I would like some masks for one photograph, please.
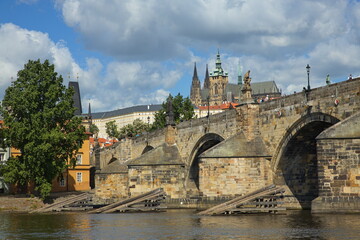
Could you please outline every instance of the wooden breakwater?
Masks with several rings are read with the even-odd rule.
[[[224,203],[215,206],[206,210],[199,212],[198,215],[220,215],[229,214],[252,213],[274,213],[285,210],[287,208],[281,207],[282,201],[278,201],[283,198],[282,194],[285,192],[284,188],[273,185],[270,185],[255,191],[242,196],[237,197]]]

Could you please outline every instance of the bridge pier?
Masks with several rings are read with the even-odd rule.
[[[331,212],[360,212],[360,124],[360,113],[358,113],[329,128],[320,134],[317,138],[317,146],[319,181],[319,197],[312,202],[312,212],[316,213]]]

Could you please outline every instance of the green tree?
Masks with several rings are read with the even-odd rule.
[[[89,128],[90,132],[94,134],[95,136],[99,131],[99,130],[97,126],[95,124],[91,124]]]
[[[120,138],[123,137],[134,137],[134,136],[142,134],[144,132],[149,130],[149,126],[141,120],[139,119],[135,119],[132,124],[129,124],[125,126],[120,129]]]
[[[154,122],[152,125],[152,130],[157,129],[165,127],[166,123],[167,107],[170,100],[172,101],[172,108],[174,116],[174,119],[175,123],[178,123],[192,119],[195,115],[194,110],[194,108],[189,98],[188,97],[184,98],[183,97],[179,92],[174,98],[171,94],[170,94],[166,100],[162,105],[162,109],[155,113],[155,117]]]
[[[107,135],[112,138],[119,138],[120,134],[120,132],[116,124],[115,120],[108,122],[105,124],[106,130]]]
[[[82,119],[74,116],[75,109],[72,98],[74,91],[65,87],[61,76],[57,76],[54,66],[47,59],[42,64],[40,60],[34,61],[29,61],[18,73],[17,78],[6,90],[4,98],[0,107],[0,112],[4,119],[4,124],[3,133],[7,146],[11,146],[19,150],[22,155],[11,157],[2,170],[5,180],[11,183],[16,183],[25,186],[31,182],[35,183],[35,188],[40,194],[44,198],[49,195],[51,188],[51,183],[53,179],[61,174],[69,165],[69,159],[72,165],[75,165],[77,151],[82,145],[85,138],[85,128],[81,125]]]

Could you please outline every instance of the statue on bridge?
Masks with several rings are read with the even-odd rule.
[[[244,85],[246,85],[250,87],[251,78],[250,77],[250,70],[248,70],[246,74],[244,76]]]
[[[241,98],[241,102],[244,103],[253,103],[254,101],[252,97],[252,91],[250,81],[251,83],[250,70],[248,70],[244,76],[244,84],[242,86],[241,93],[242,91]]]

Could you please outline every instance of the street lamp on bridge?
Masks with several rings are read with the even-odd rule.
[[[310,91],[310,82],[309,78],[310,70],[311,66],[310,68],[309,64],[307,64],[306,69],[307,69],[308,83],[307,90]]]
[[[207,96],[207,108],[208,106],[207,118],[209,118],[210,114],[210,110],[209,112],[210,108],[210,98],[211,97]]]

